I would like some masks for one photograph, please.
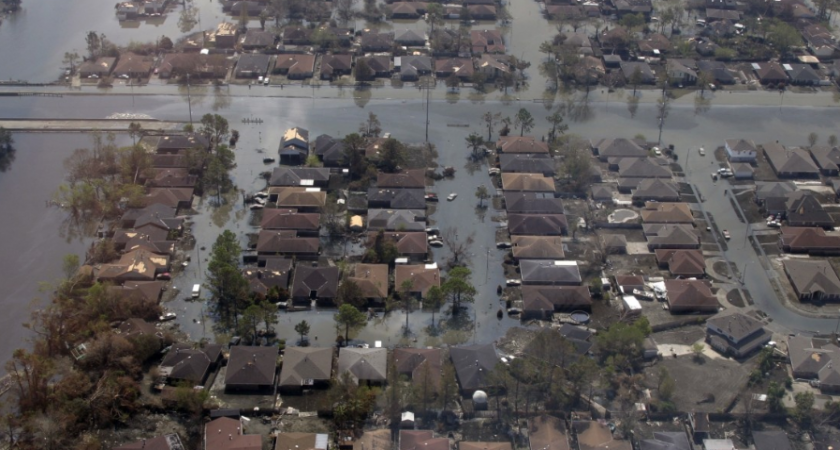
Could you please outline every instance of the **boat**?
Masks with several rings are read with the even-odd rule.
[[[270,164],[268,163],[273,163],[277,160],[275,158],[271,157],[266,157],[264,158],[263,159],[263,163]]]
[[[260,191],[261,192],[254,193],[253,196],[255,198],[268,198],[269,196],[270,195],[266,192]]]
[[[521,280],[517,279],[507,279],[506,281],[506,285],[509,286],[520,286],[521,284]]]
[[[452,201],[456,198],[458,194],[456,193],[452,193],[448,195],[447,198],[448,201]]]
[[[496,245],[497,248],[502,249],[507,249],[512,247],[512,243],[510,242],[497,242]]]
[[[518,315],[522,313],[522,311],[520,308],[512,307],[507,310],[509,316],[512,315]]]
[[[265,208],[265,206],[264,204],[254,203],[256,204],[252,204],[250,207],[251,210],[261,210]]]
[[[440,229],[437,227],[427,227],[425,230],[427,234],[434,235],[436,235],[440,233]]]
[[[176,319],[177,315],[173,312],[167,312],[159,317],[160,322],[166,321],[170,321]]]
[[[425,200],[431,202],[435,202],[439,201],[439,199],[436,193],[429,193],[425,194]]]
[[[435,239],[428,242],[429,245],[433,247],[441,247],[444,245],[443,241]]]

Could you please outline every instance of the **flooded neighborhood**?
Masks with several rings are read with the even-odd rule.
[[[392,450],[610,450],[828,450],[840,444],[839,326],[840,322],[840,143],[837,137],[840,62],[833,0],[730,1],[674,0],[465,0],[456,2],[248,0],[143,0],[112,3],[0,0],[0,194],[2,238],[0,354],[4,361],[0,447],[9,449]]]

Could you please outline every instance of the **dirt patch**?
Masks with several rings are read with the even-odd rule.
[[[732,289],[727,293],[726,298],[729,303],[737,307],[742,308],[746,306],[746,302],[741,294],[740,290],[736,289]]]
[[[659,363],[645,371],[649,387],[655,388],[659,365],[666,367],[678,386],[693,386],[693,389],[680,389],[676,390],[673,401],[679,411],[717,412],[723,411],[745,386],[752,366],[725,359],[712,359],[704,358],[702,363],[696,363],[692,357],[685,356],[681,357],[664,357]]]
[[[735,195],[739,205],[743,211],[747,221],[750,223],[761,222],[765,217],[758,204],[753,200],[754,196],[754,192],[752,190],[746,191],[742,190]]]
[[[725,261],[718,261],[713,264],[713,270],[718,274],[724,277],[731,277],[729,266]]]
[[[668,344],[691,345],[704,338],[705,334],[705,330],[704,327],[698,326],[687,326],[677,329],[653,334],[654,340],[659,344]]]

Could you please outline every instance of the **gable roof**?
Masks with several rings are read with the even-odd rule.
[[[828,295],[840,295],[840,280],[829,262],[822,259],[787,259],[783,261],[784,268],[792,284],[798,295],[809,295],[818,292]]]
[[[764,63],[754,63],[753,66],[756,73],[761,80],[765,82],[784,81],[788,81],[788,76],[786,72],[778,62],[771,61]]]
[[[719,314],[707,319],[706,323],[722,331],[736,343],[748,337],[759,330],[763,329],[761,322],[747,315],[735,312],[737,313]]]
[[[553,260],[532,260],[524,259],[520,261],[520,267],[522,282],[524,284],[580,284],[582,280],[577,261]]]
[[[833,226],[834,221],[830,214],[825,210],[820,202],[812,192],[808,191],[797,191],[788,194],[785,202],[786,218],[789,225]]]
[[[276,346],[244,346],[239,345],[230,347],[230,354],[227,366],[225,385],[248,386],[273,386],[274,382],[278,351]]]
[[[546,192],[555,192],[554,180],[550,177],[547,177],[540,173],[501,173],[503,190],[508,191]]]
[[[814,162],[807,151],[800,148],[789,149],[777,143],[769,143],[762,146],[767,157],[777,174],[782,175],[788,174],[792,175],[801,174],[811,174],[815,176],[819,174],[819,169]]]
[[[311,383],[311,381],[325,381],[330,380],[332,371],[333,352],[333,348],[301,347],[287,347],[284,354],[283,364],[278,382],[279,386],[296,387],[301,386]]]
[[[511,234],[526,235],[551,235],[558,236],[563,234],[567,228],[567,223],[565,215],[561,214],[508,214],[508,228]]]
[[[387,350],[384,348],[361,348],[343,347],[339,350],[338,369],[338,373],[341,374],[348,372],[356,383],[360,381],[373,381],[378,382],[385,381],[386,377],[387,363]]]
[[[821,169],[828,170],[837,171],[840,164],[840,147],[823,145],[815,145],[809,149],[813,158]]]
[[[425,296],[429,289],[433,286],[440,286],[440,271],[436,264],[429,265],[395,265],[394,282],[395,289],[400,289],[404,281],[412,280],[412,287],[411,292],[419,292],[421,296]]]
[[[441,375],[442,361],[442,350],[434,348],[396,348],[393,353],[396,369],[400,374],[407,375],[415,382],[423,381],[422,378],[425,370],[429,370],[430,380],[436,387],[439,384]]]
[[[193,348],[193,345],[189,343],[182,343],[173,345],[160,364],[159,373],[175,380],[187,380],[192,382],[199,383],[203,381],[211,364],[217,361],[221,353],[222,346],[218,344],[206,344],[204,348]]]
[[[195,189],[191,187],[179,188],[153,188],[155,187],[149,189],[149,193],[144,199],[146,205],[160,204],[171,207],[177,207],[183,202],[190,202]]]
[[[674,276],[703,276],[705,273],[705,260],[701,251],[696,249],[655,249],[655,256],[659,265],[667,264],[670,273]]]
[[[320,214],[316,213],[307,213],[289,212],[283,209],[264,209],[260,225],[263,229],[270,230],[309,230],[311,231],[318,230],[320,226]]]
[[[117,447],[113,447],[112,450],[182,450],[184,447],[178,435],[176,434],[170,434],[168,435],[156,436],[148,439],[144,439]]]
[[[361,290],[365,298],[378,298],[383,299],[388,297],[389,285],[389,273],[387,264],[364,264],[360,263],[355,265],[353,271],[353,275],[347,277],[347,281],[353,281]]]
[[[796,185],[791,181],[782,181],[772,182],[756,181],[755,184],[756,187],[755,194],[756,199],[763,201],[769,197],[783,197],[792,192],[796,191],[797,189]]]
[[[352,56],[343,54],[335,54],[331,55],[323,55],[321,62],[321,75],[331,75],[336,71],[350,72],[352,68]]]
[[[258,434],[248,435],[243,435],[243,428],[239,418],[235,419],[226,417],[220,417],[206,424],[204,430],[204,450],[262,450],[262,436]]]
[[[277,433],[274,450],[327,450],[329,438],[328,434],[323,434],[296,432],[285,432],[281,433]]]
[[[548,145],[544,142],[539,141],[532,136],[502,136],[498,138],[496,145],[498,149],[503,153],[516,153],[539,154],[548,154],[549,152]]]
[[[425,173],[424,169],[411,169],[396,173],[387,173],[381,171],[377,173],[377,181],[376,186],[380,188],[425,188]]]
[[[483,30],[471,30],[470,33],[471,44],[474,53],[505,53],[505,47],[502,35],[500,31],[496,29],[489,30],[485,29]]]
[[[425,42],[426,40],[424,35],[414,30],[408,29],[400,30],[395,33],[394,42],[401,43]],[[429,64],[429,68],[431,68],[431,64]]]
[[[516,213],[533,214],[562,214],[564,211],[562,199],[554,197],[554,193],[524,192],[504,192],[505,207],[508,214]]]
[[[671,248],[678,246],[692,246],[699,247],[699,237],[694,231],[692,225],[680,224],[643,224],[643,230],[650,247]]]
[[[781,228],[781,240],[783,247],[790,247],[792,251],[803,250],[840,249],[840,236],[834,235],[827,235],[823,229],[818,227],[788,227],[786,226]]]
[[[644,223],[694,223],[694,218],[688,203],[677,203],[651,202],[646,204],[640,213]]]
[[[602,158],[610,158],[614,157],[629,158],[647,158],[648,152],[633,140],[622,138],[616,139],[601,139],[589,141],[592,148],[597,150],[597,154]]]
[[[319,253],[320,247],[320,240],[316,237],[296,237],[296,230],[261,230],[259,234],[258,240],[256,248],[258,253],[277,253],[290,255],[299,254],[315,254]]]
[[[270,187],[268,191],[270,196],[277,195],[276,204],[278,208],[298,208],[302,207],[311,208],[318,208],[323,207],[326,201],[326,192],[321,191],[316,188],[294,187]]]
[[[618,163],[618,172],[620,177],[625,178],[666,178],[671,179],[672,173],[670,169],[661,165],[657,164],[649,158],[622,158]]]
[[[560,310],[571,311],[569,310],[583,309],[588,310],[591,306],[592,302],[590,293],[588,287],[584,286],[553,286],[523,285],[521,289],[523,304],[523,310],[530,312],[539,312]]]
[[[653,178],[651,179],[644,179],[639,182],[632,194],[632,198],[637,199],[680,199],[680,194],[677,186],[674,182],[660,178]]]
[[[683,310],[706,311],[717,310],[719,304],[717,299],[705,282],[698,280],[665,280],[666,296],[671,310]]]
[[[513,153],[499,154],[499,162],[501,171],[505,173],[534,173],[549,174],[553,175],[556,171],[554,158],[546,154]]]
[[[511,237],[513,257],[519,259],[546,259],[559,260],[565,257],[562,240],[557,236],[538,236],[518,235]]]
[[[399,437],[399,450],[450,450],[449,438],[435,438],[433,432],[429,430],[400,430]]]
[[[368,229],[373,230],[406,231],[425,231],[425,210],[415,209],[368,209]]]
[[[330,169],[326,168],[296,167],[287,167],[283,166],[274,168],[269,183],[270,186],[296,186],[311,187],[318,184],[324,184],[328,182],[330,177]]]
[[[572,422],[572,427],[575,431],[577,437],[578,445],[580,450],[632,450],[633,447],[630,441],[622,440],[615,440],[607,424],[592,420],[576,420]]]
[[[425,197],[425,190],[418,188],[390,188],[370,187],[367,194],[368,201],[371,206],[375,204],[388,208],[399,209],[424,209],[426,204]]]
[[[292,297],[310,297],[311,292],[315,290],[317,298],[334,298],[337,294],[339,271],[338,267],[312,267],[311,265],[299,264],[295,268],[292,292]]]
[[[314,72],[316,55],[307,54],[293,54],[289,55],[278,55],[275,65],[275,70],[286,70],[289,76],[300,75],[310,75]]]
[[[472,390],[486,387],[490,377],[490,373],[494,370],[499,360],[494,343],[483,344],[455,347],[450,348],[450,357],[454,366],[459,383],[462,390]]]

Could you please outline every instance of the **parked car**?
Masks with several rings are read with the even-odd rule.
[[[498,168],[489,168],[488,170],[488,174],[491,175],[499,175],[501,172],[502,171]]]
[[[496,245],[497,248],[502,249],[507,249],[512,247],[512,243],[510,242],[497,242]]]
[[[507,279],[506,281],[506,285],[509,286],[520,286],[521,284],[521,280],[517,279]]]
[[[448,195],[447,198],[448,201],[452,201],[456,198],[458,194],[456,193],[452,193]]]
[[[725,229],[722,232],[725,239],[728,240],[732,237],[731,236],[729,232]]]
[[[425,200],[431,202],[437,202],[440,200],[439,199],[436,193],[429,193],[425,194]]]
[[[166,321],[170,321],[176,319],[177,315],[173,312],[167,312],[159,317],[160,322]]]

